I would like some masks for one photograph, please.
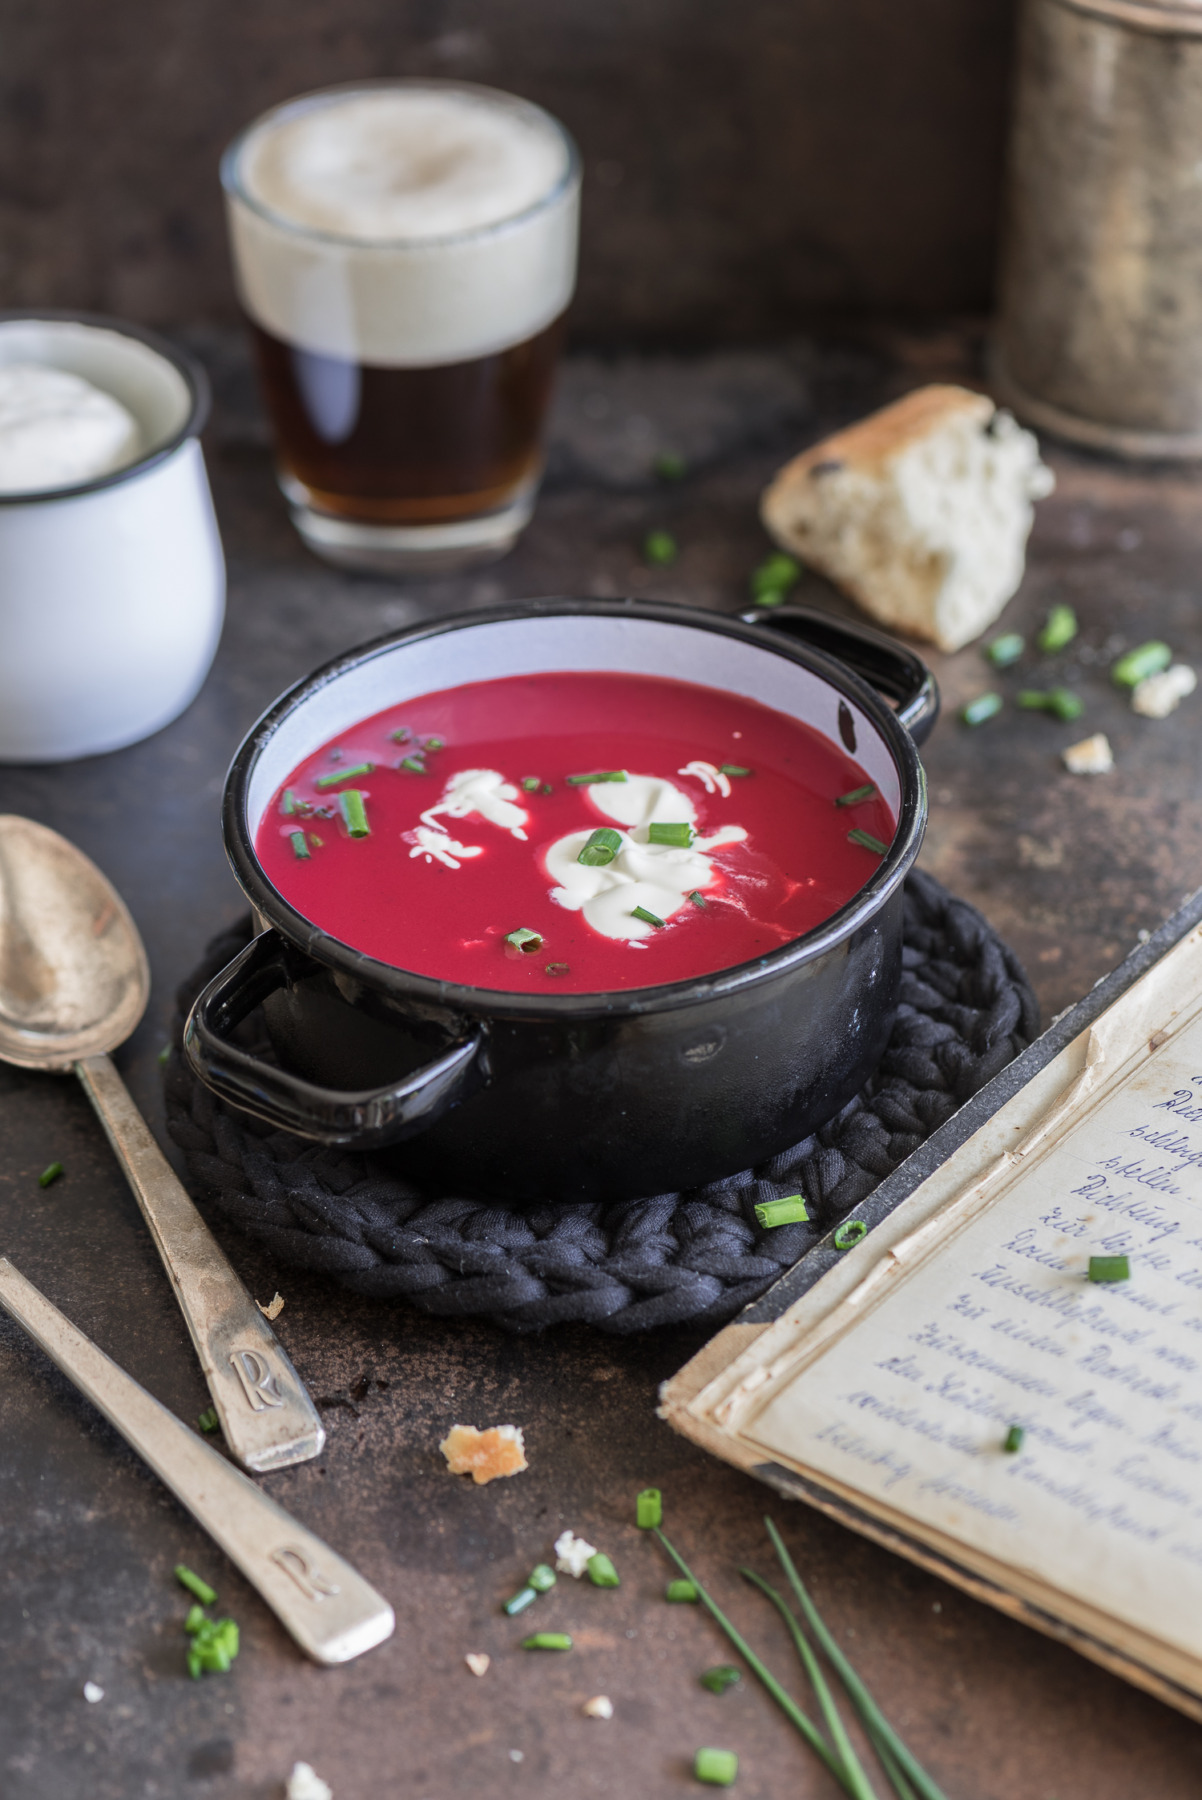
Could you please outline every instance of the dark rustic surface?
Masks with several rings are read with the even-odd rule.
[[[573,328],[585,338],[734,339],[790,331],[817,311],[900,307],[918,310],[984,308],[990,298],[1010,68],[1012,0],[742,0],[614,0],[598,7],[544,0],[227,0],[7,1],[0,104],[0,306],[93,307],[147,323],[230,316],[233,307],[217,177],[218,155],[233,133],[265,107],[312,88],[375,76],[420,75],[472,80],[515,91],[548,106],[579,139],[586,166],[582,282]]]
[[[398,1607],[394,1640],[337,1672],[312,1668],[176,1504],[15,1329],[0,1324],[0,1792],[6,1800],[128,1800],[145,1795],[277,1800],[293,1761],[311,1761],[343,1800],[687,1793],[692,1750],[709,1742],[739,1750],[743,1800],[832,1799],[836,1790],[758,1691],[709,1697],[694,1680],[723,1650],[703,1615],[659,1602],[665,1568],[630,1522],[633,1492],[650,1481],[665,1488],[673,1536],[783,1668],[789,1653],[763,1603],[740,1588],[731,1565],[750,1558],[767,1570],[759,1517],[770,1503],[832,1624],[952,1800],[1188,1800],[1202,1782],[1202,1735],[1195,1726],[1056,1646],[703,1456],[654,1419],[655,1388],[698,1344],[684,1331],[620,1341],[574,1327],[529,1340],[370,1303],[287,1270],[234,1236],[229,1251],[259,1299],[284,1292],[279,1332],[323,1408],[330,1444],[318,1462],[265,1478],[264,1487],[355,1561]],[[160,1120],[156,1053],[165,1040],[172,991],[210,933],[241,910],[219,846],[216,804],[226,760],[244,728],[284,685],[339,648],[436,608],[563,590],[651,593],[735,609],[764,543],[753,512],[757,489],[785,451],[908,383],[970,368],[972,344],[946,337],[882,340],[880,348],[572,365],[565,387],[550,485],[525,544],[496,569],[410,591],[341,576],[310,560],[290,532],[239,372],[240,358],[221,338],[200,337],[225,397],[209,450],[231,567],[230,616],[215,674],[187,716],[143,746],[70,768],[0,770],[0,807],[38,817],[71,835],[121,887],[148,942],[155,984],[148,1018],[118,1060],[153,1120]],[[1081,652],[1075,659],[1090,713],[1077,728],[1017,713],[971,734],[947,717],[926,750],[934,800],[925,865],[982,908],[1027,961],[1048,1016],[1079,995],[1202,878],[1201,696],[1159,725],[1136,719]],[[182,1417],[195,1419],[207,1397],[150,1242],[78,1089],[63,1078],[0,1072],[0,1245],[76,1322]],[[1024,628],[1056,598],[1079,608],[1085,651],[1158,633],[1202,665],[1200,477],[1128,470],[1053,453],[1061,488],[1040,512],[1025,588],[1006,619]],[[498,1606],[565,1524],[612,1551],[625,1579],[616,1594],[560,1584],[538,1623],[571,1628],[578,1648],[563,1659],[525,1657]],[[172,1565],[181,1558],[211,1576],[243,1628],[243,1653],[230,1677],[187,1682]],[[517,1479],[477,1490],[445,1475],[436,1443],[453,1419],[524,1424],[532,1468]],[[1066,776],[1056,750],[1099,725],[1111,734],[1119,766],[1094,782]],[[987,684],[978,652],[936,661],[950,707]],[[651,453],[670,446],[688,454],[696,472],[678,488],[658,488],[646,475]],[[683,555],[669,570],[644,569],[637,546],[650,525],[676,532]],[[599,1692],[616,1701],[612,1723],[583,1719],[580,1703]],[[494,1666],[477,1682],[461,1661],[471,1649],[491,1652]],[[35,1175],[55,1157],[68,1175],[43,1193]],[[86,1679],[106,1689],[97,1706],[81,1698]]]

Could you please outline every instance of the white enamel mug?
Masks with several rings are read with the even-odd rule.
[[[71,487],[0,496],[0,762],[53,762],[114,750],[150,735],[174,719],[195,697],[214,658],[224,614],[226,570],[198,434],[208,410],[208,385],[200,366],[156,335],[114,320],[89,315],[0,313],[0,363],[40,363],[81,376],[125,405],[139,424],[144,450],[130,465]]]

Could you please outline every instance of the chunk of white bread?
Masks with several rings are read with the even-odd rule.
[[[1021,581],[1035,500],[1051,493],[1055,479],[1040,459],[1036,438],[986,397],[952,385],[932,385],[915,391],[800,454],[779,472],[762,497],[763,523],[778,543],[834,582],[883,625],[953,652],[981,634],[996,618]]]

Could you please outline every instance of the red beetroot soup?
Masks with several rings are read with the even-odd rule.
[[[813,929],[844,905],[871,877],[895,831],[895,818],[857,762],[804,723],[750,700],[693,683],[626,673],[537,673],[472,683],[419,697],[365,719],[300,762],[274,796],[256,835],[256,851],[267,877],[298,912],[341,942],[410,972],[493,990],[599,992],[680,981],[752,960]]]

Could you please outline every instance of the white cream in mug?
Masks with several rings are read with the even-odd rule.
[[[0,493],[21,494],[72,487],[112,472],[136,460],[143,448],[139,426],[127,409],[113,397],[75,374],[42,363],[0,363]]]

